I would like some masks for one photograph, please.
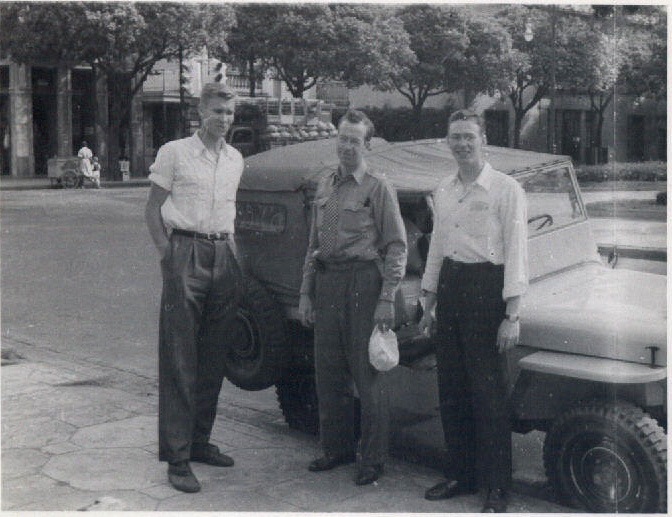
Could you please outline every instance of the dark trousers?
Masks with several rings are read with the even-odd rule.
[[[385,374],[375,370],[369,363],[368,344],[374,325],[373,318],[382,283],[380,272],[374,262],[364,263],[360,262],[332,269],[324,266],[317,272],[315,299],[316,318],[315,327],[315,359],[317,392],[319,407],[321,444],[325,453],[337,456],[351,454],[355,451],[353,379],[361,402],[361,437],[357,447],[358,462],[362,465],[383,465],[388,447],[389,419],[388,395],[385,383]]]
[[[501,354],[496,350],[497,332],[505,314],[506,305],[502,299],[503,267],[490,264],[464,264],[445,259],[440,273],[437,297],[437,338],[436,352],[441,415],[448,457],[445,476],[488,489],[499,488],[508,489],[511,481],[511,431],[508,408],[508,388],[506,354]]]
[[[230,247],[227,241],[211,241],[173,234],[168,252],[162,261],[163,288],[161,304],[159,338],[159,461],[176,461],[189,460],[192,443],[208,443],[214,422],[218,398],[224,376],[224,335],[221,331],[235,314],[240,292],[240,271]]]

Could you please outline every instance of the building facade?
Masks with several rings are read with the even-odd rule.
[[[68,68],[45,64],[30,66],[4,61],[0,64],[0,170],[2,174],[20,177],[46,176],[48,158],[74,156],[85,139],[104,165],[103,178],[121,179],[117,166],[107,165],[108,96],[105,81],[96,78],[91,70],[85,67]],[[571,156],[577,164],[620,161],[666,160],[666,102],[640,101],[630,95],[617,95],[605,112],[601,140],[596,137],[597,122],[587,96],[566,94],[560,91],[555,97],[555,145],[557,153]],[[192,133],[199,126],[196,105],[202,85],[222,74],[239,95],[249,96],[249,83],[246,76],[205,55],[189,60],[185,99],[186,127],[182,127],[178,66],[175,62],[159,62],[131,102],[129,119],[124,122],[119,137],[120,156],[129,159],[131,177],[145,177],[160,145],[170,140]],[[366,86],[350,89],[337,81],[322,81],[305,93],[304,98],[323,100],[342,110],[348,107],[411,107],[406,98],[395,92],[380,92]],[[475,110],[483,113],[487,124],[488,141],[493,145],[512,146],[514,141],[514,112],[508,99],[480,96],[474,103]],[[520,145],[523,149],[551,152],[553,146],[549,136],[549,99],[543,99],[523,118]],[[283,82],[267,77],[256,86],[255,97],[291,98]],[[443,95],[429,98],[426,108],[441,108],[447,104],[460,105],[459,97]]]

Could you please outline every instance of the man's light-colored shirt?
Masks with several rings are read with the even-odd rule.
[[[208,151],[197,133],[190,137],[169,142],[160,148],[155,161],[150,167],[149,180],[170,192],[161,209],[162,218],[165,224],[172,228],[208,233],[214,232],[233,233],[236,210],[235,202],[239,182],[244,166],[243,158],[239,151],[224,143],[218,157]]]
[[[476,180],[470,184],[463,184],[457,174],[449,176],[440,182],[434,193],[435,210],[433,231],[424,275],[422,281],[422,289],[436,293],[441,266],[444,258],[466,263],[489,262],[498,265],[504,264],[504,286],[502,295],[504,299],[524,294],[528,285],[527,220],[527,210],[524,192],[516,180],[494,169],[487,162]]]
[[[364,162],[353,173],[344,177],[338,186],[333,186],[338,171],[334,170],[322,177],[318,184],[313,204],[312,221],[301,289],[302,294],[313,294],[317,258],[329,262],[339,262],[351,260],[376,261],[379,265],[383,279],[380,300],[394,301],[396,289],[405,272],[406,260],[406,235],[395,192],[384,179],[368,171]],[[325,240],[324,208],[335,187],[338,198],[338,226],[336,232],[335,251],[329,256],[323,256],[320,249],[320,242]]]

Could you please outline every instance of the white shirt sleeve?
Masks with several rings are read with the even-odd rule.
[[[440,184],[433,194],[434,203],[433,226],[426,264],[421,284],[422,289],[436,294],[437,290],[439,276],[443,261],[443,241],[441,219],[441,203],[440,194],[442,186]]]
[[[514,181],[511,188],[507,192],[502,207],[502,226],[504,258],[504,286],[502,295],[505,300],[512,297],[519,296],[525,293],[529,284],[528,273],[527,206],[524,191],[518,183]]]
[[[148,179],[160,187],[171,192],[175,174],[175,156],[172,145],[166,144],[161,147],[158,152],[155,161],[149,168],[150,172]]]

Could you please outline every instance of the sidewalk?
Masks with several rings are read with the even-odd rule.
[[[2,510],[73,510],[199,511],[442,512],[479,512],[481,502],[479,496],[466,496],[443,502],[424,501],[423,492],[442,477],[436,470],[392,457],[386,465],[385,474],[376,484],[358,488],[353,484],[354,469],[352,465],[317,474],[308,472],[305,465],[320,452],[316,438],[287,428],[270,389],[262,392],[233,391],[233,395],[223,393],[212,441],[235,458],[236,466],[224,469],[193,463],[194,472],[203,485],[199,494],[178,493],[168,484],[165,465],[156,458],[157,400],[155,379],[139,377],[126,372],[86,362],[3,337],[2,394]],[[515,492],[511,496],[510,511],[540,513],[571,511],[548,501],[527,495],[531,489],[524,472],[516,472]]]

